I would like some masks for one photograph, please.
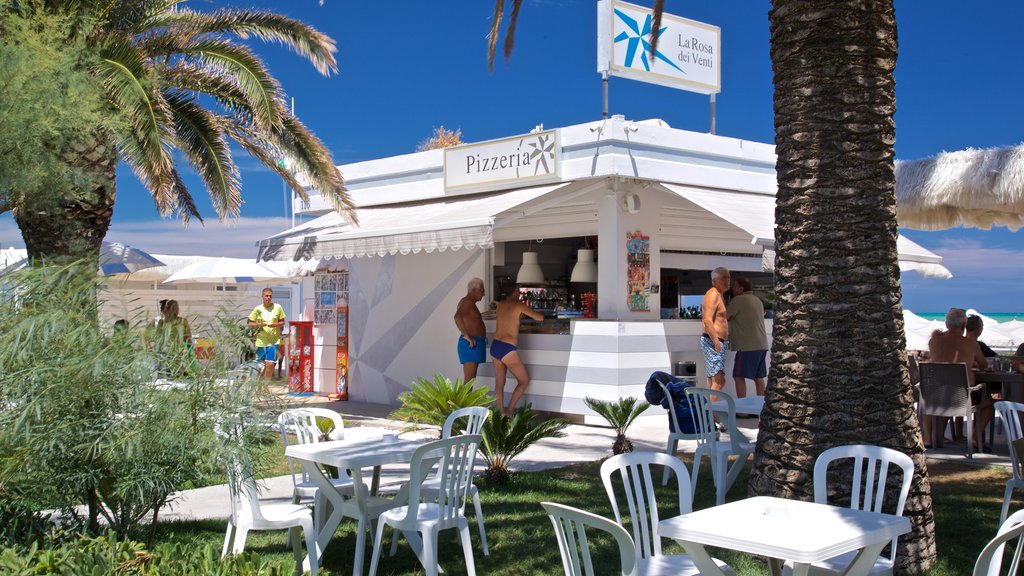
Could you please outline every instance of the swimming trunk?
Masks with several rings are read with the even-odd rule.
[[[734,367],[733,376],[748,379],[765,378],[767,373],[766,366],[766,358],[767,350],[751,350],[749,351],[737,351],[734,363]]]
[[[457,347],[459,360],[461,364],[472,363],[482,363],[486,362],[486,354],[487,346],[485,337],[475,336],[471,336],[475,346],[471,347],[466,339],[460,335],[458,339],[458,343]]]
[[[262,347],[257,347],[257,361],[266,362],[276,362],[276,354],[278,346],[274,345]]]
[[[705,362],[706,371],[706,375],[709,379],[720,372],[724,373],[726,356],[726,351],[728,347],[728,339],[720,340],[720,351],[716,351],[714,344],[707,334],[702,334],[700,342]]]
[[[517,350],[516,346],[500,340],[495,339],[492,342],[490,350],[491,355],[494,359],[501,360],[508,354]]]

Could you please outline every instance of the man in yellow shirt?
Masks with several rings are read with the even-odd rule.
[[[271,288],[265,288],[262,292],[263,303],[255,307],[248,318],[248,327],[257,330],[256,337],[257,361],[265,362],[264,376],[268,381],[272,376],[277,359],[277,351],[281,336],[281,331],[285,322],[285,312],[281,306],[273,302],[273,292]]]

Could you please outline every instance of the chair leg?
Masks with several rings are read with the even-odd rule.
[[[386,523],[383,521],[378,521],[377,527],[374,540],[373,552],[372,555],[369,576],[375,576],[378,564],[381,554],[381,546],[383,535],[383,531]],[[392,538],[396,541],[398,530],[393,530]]]
[[[367,518],[361,515],[358,521],[356,536],[356,544],[353,568],[353,574],[363,574],[363,562],[365,554],[365,538],[367,526],[366,525]]]
[[[247,538],[248,528],[236,527],[233,550],[232,551],[234,555],[241,553],[244,549],[245,542]]]
[[[677,449],[678,443],[678,439],[670,439],[667,443],[666,451],[668,455],[675,456]],[[671,469],[667,467],[664,468],[662,483],[663,486],[667,485]]]
[[[316,576],[319,568],[319,561],[320,549],[316,538],[317,532],[314,528],[314,524],[311,523],[302,527],[303,533],[305,538],[307,554],[307,560],[302,565],[304,569],[309,571],[311,576]]]
[[[484,521],[478,489],[474,486],[470,488],[473,499],[477,523],[482,545],[482,550],[485,556],[489,556],[489,549],[485,530]]]
[[[694,454],[694,458],[691,470],[691,501],[695,497],[695,493],[702,460],[704,453],[703,446],[698,446]]]
[[[475,576],[475,565],[472,547],[470,537],[468,523],[464,517],[459,523],[459,531],[466,563],[467,572],[467,576]]]
[[[296,572],[297,576],[301,576],[303,569],[302,563],[303,557],[301,540],[298,526],[289,527],[288,530],[289,539],[293,550],[293,556],[296,562]]]
[[[221,559],[226,557],[228,552],[233,549],[233,544],[236,533],[236,527],[233,521],[229,519],[226,530],[224,543],[223,543]]]
[[[999,524],[1001,526],[1008,516],[1008,511],[1014,489],[1013,480],[1012,478],[1011,480],[1007,482],[1004,492],[1004,497],[1001,509]]]
[[[726,480],[727,475],[726,468],[728,457],[724,454],[712,459],[713,478],[716,492],[716,506],[724,504],[725,495],[728,488]]]
[[[397,553],[399,545],[399,538],[402,531],[396,530],[392,530],[390,551],[389,556],[394,557]]]
[[[438,544],[437,534],[434,530],[428,529],[422,532],[423,544],[422,563],[424,565],[426,576],[438,576],[438,571],[437,550]]]

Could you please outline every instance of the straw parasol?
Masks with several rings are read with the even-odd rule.
[[[941,230],[959,226],[989,229],[993,226],[1005,226],[1014,231],[1024,225],[1024,145],[986,149],[970,149],[953,152],[945,152],[933,157],[914,161],[896,161],[897,220],[901,227],[926,230]]]

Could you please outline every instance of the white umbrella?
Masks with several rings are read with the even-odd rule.
[[[262,281],[280,279],[286,277],[273,270],[254,261],[234,258],[217,258],[196,263],[183,268],[166,279],[163,283],[222,283],[220,284]]]
[[[942,153],[934,157],[912,161],[897,161],[896,168],[897,221],[901,227],[929,230],[946,229],[961,226],[988,229],[995,225],[1017,230],[1024,225],[1024,145],[980,150],[974,149]]]
[[[99,259],[100,265],[100,273],[104,275],[123,274],[130,274],[137,271],[164,265],[164,263],[143,250],[125,244],[114,242],[102,242]]]
[[[928,342],[933,332],[937,329],[943,329],[945,325],[941,322],[928,320],[915,314],[909,310],[904,310],[904,322],[905,334],[908,350],[928,350]]]

